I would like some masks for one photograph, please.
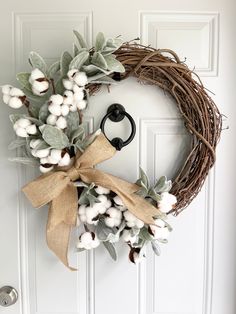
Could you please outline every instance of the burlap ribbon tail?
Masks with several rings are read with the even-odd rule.
[[[61,170],[42,175],[35,180],[26,185],[23,189],[23,191],[34,207],[38,208],[50,203],[47,227],[47,243],[49,247],[65,265],[72,270],[75,270],[69,266],[68,257],[68,250],[71,230],[76,224],[78,204],[78,200],[77,189],[73,182],[79,179],[84,182],[89,184],[93,182],[95,184],[111,190],[119,196],[127,208],[138,218],[148,224],[155,224],[153,217],[159,213],[158,209],[153,206],[135,193],[141,188],[135,184],[128,182],[94,168],[95,165],[112,157],[116,151],[103,134],[99,134],[92,144],[85,150],[83,154],[78,154],[75,158],[73,166],[66,170]]]

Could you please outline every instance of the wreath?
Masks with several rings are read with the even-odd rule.
[[[68,268],[73,269],[69,264],[67,256],[71,229],[78,228],[79,237],[76,247],[77,251],[90,250],[103,244],[113,259],[117,259],[115,245],[121,238],[129,247],[129,260],[135,264],[143,258],[145,246],[150,243],[155,253],[159,255],[160,251],[159,244],[167,242],[169,233],[172,229],[167,220],[169,213],[176,215],[189,205],[199,192],[215,159],[215,151],[221,132],[222,122],[220,113],[213,101],[207,93],[199,77],[182,62],[174,51],[163,49],[159,49],[143,46],[134,41],[124,43],[120,37],[106,39],[102,33],[98,33],[94,47],[90,48],[78,31],[73,31],[78,41],[73,47],[73,56],[68,52],[64,52],[59,60],[48,67],[42,57],[34,51],[29,54],[29,61],[33,71],[29,73],[19,73],[16,77],[22,89],[7,85],[2,86],[3,102],[15,109],[23,107],[27,108],[27,113],[13,114],[9,116],[17,137],[9,146],[9,149],[17,149],[18,155],[10,160],[39,167],[42,174],[22,189],[35,208],[49,204],[48,222],[46,231],[48,246]],[[136,183],[130,183],[94,168],[96,165],[113,156],[117,151],[103,133],[99,130],[92,134],[86,134],[83,122],[83,114],[89,102],[89,97],[96,94],[103,85],[110,86],[130,76],[137,78],[140,83],[155,85],[171,95],[174,99],[184,121],[186,128],[191,135],[191,151],[173,182],[162,176],[152,187],[144,171],[140,168],[140,176]]]

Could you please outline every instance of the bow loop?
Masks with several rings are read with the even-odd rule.
[[[67,171],[67,175],[70,179],[72,182],[78,180],[80,177],[80,170],[79,165],[75,165],[77,166],[73,166],[68,170]]]

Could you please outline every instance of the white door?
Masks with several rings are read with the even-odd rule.
[[[235,189],[233,178],[236,174],[234,164],[236,153],[234,141],[235,127],[234,117],[236,113],[234,92],[236,83],[235,74],[235,19],[236,5],[234,0],[184,0],[154,1],[148,0],[124,1],[84,0],[78,1],[29,1],[9,0],[1,3],[0,20],[1,39],[0,60],[0,84],[9,83],[15,84],[14,73],[27,70],[27,57],[30,50],[38,51],[49,63],[59,56],[61,51],[70,49],[73,40],[72,30],[77,29],[91,44],[96,33],[101,30],[108,36],[122,35],[126,41],[140,36],[142,44],[150,44],[155,47],[175,49],[182,59],[187,58],[187,63],[196,70],[210,91],[215,93],[214,99],[223,114],[229,117],[224,123],[224,127],[230,126],[229,130],[223,131],[217,154],[217,162],[201,192],[186,211],[176,218],[170,219],[174,228],[168,244],[162,247],[162,255],[156,258],[152,251],[147,250],[147,259],[138,267],[128,262],[127,251],[121,245],[118,249],[119,261],[114,263],[101,247],[94,252],[76,254],[72,252],[72,261],[78,265],[78,272],[71,272],[62,265],[46,246],[45,235],[47,208],[34,210],[20,191],[22,185],[39,174],[30,169],[9,163],[7,147],[14,135],[7,117],[11,110],[1,103],[0,126],[0,191],[1,195],[0,214],[0,287],[10,285],[17,289],[19,296],[18,302],[10,307],[0,307],[0,313],[13,314],[122,314],[232,314],[236,313],[235,300],[235,271],[236,267],[235,232]],[[153,87],[141,85],[131,79],[111,88],[110,94],[105,89],[94,97],[86,114],[89,131],[96,130],[109,105],[115,102],[121,103],[134,118],[137,126],[137,133],[134,141],[112,159],[101,165],[102,169],[130,181],[137,180],[139,163],[153,181],[164,173],[171,179],[185,157],[189,139],[173,102],[161,91]],[[110,123],[107,129],[110,135],[126,136],[130,127],[124,123],[118,127]]]

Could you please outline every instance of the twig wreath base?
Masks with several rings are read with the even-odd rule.
[[[113,78],[122,80],[131,77],[137,78],[140,83],[154,85],[168,93],[173,97],[184,121],[186,128],[191,135],[191,151],[179,172],[173,182],[171,193],[178,196],[178,202],[171,212],[177,215],[190,204],[200,191],[205,181],[210,170],[215,162],[215,154],[216,146],[219,140],[222,128],[222,117],[217,107],[214,102],[208,94],[199,77],[194,71],[190,70],[186,64],[180,60],[178,56],[174,51],[167,49],[156,49],[134,43],[124,43],[115,53],[116,57],[124,66],[126,70],[124,74],[114,75]],[[90,87],[91,94],[96,93],[99,89],[98,84]]]
[[[72,228],[78,228],[78,241],[76,247],[78,252],[95,248],[102,243],[113,259],[117,259],[115,245],[121,238],[129,247],[129,260],[136,264],[144,255],[143,248],[150,243],[155,254],[160,255],[159,243],[167,243],[168,234],[172,229],[167,220],[169,214],[178,215],[198,194],[215,160],[215,150],[220,137],[222,122],[220,113],[213,101],[208,95],[199,77],[184,64],[173,51],[166,49],[156,49],[129,42],[124,44],[119,37],[106,39],[102,33],[98,33],[94,47],[90,48],[78,31],[73,31],[79,43],[74,45],[73,57],[68,51],[63,52],[60,59],[49,66],[37,52],[30,52],[29,60],[33,70],[29,73],[17,73],[17,79],[22,89],[7,85],[2,86],[3,102],[15,110],[25,106],[27,113],[10,114],[10,119],[17,137],[9,146],[10,149],[20,148],[21,156],[12,159],[18,162],[39,167],[42,175],[26,185],[23,191],[34,207],[38,208],[48,204],[49,208],[46,232],[48,246],[67,268],[73,269],[68,260],[69,241]],[[172,183],[164,175],[152,186],[143,170],[140,168],[140,177],[134,184],[96,169],[96,165],[114,156],[116,150],[100,130],[87,136],[82,124],[83,112],[87,106],[90,95],[96,94],[103,85],[109,86],[129,77],[137,78],[139,83],[154,85],[172,96],[184,121],[186,128],[191,135],[191,151]]]

